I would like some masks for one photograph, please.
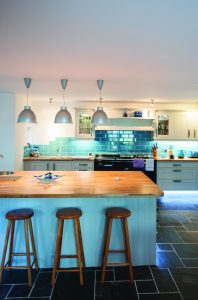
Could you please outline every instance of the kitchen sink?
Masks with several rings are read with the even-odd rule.
[[[5,180],[10,181],[15,181],[21,178],[23,176],[18,176],[14,175],[14,172],[10,171],[0,171],[0,181],[7,181]]]

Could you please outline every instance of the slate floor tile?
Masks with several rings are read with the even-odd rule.
[[[12,285],[0,285],[0,300],[3,300],[7,295],[11,289],[12,287]]]
[[[28,283],[28,277],[27,270],[23,269],[12,269],[8,271],[6,270],[4,270],[3,275],[3,283],[8,284],[24,284]],[[39,271],[32,269],[32,282],[34,282]]]
[[[192,223],[188,222],[182,222],[183,226],[186,228],[187,228],[188,231],[198,231],[198,222],[190,222]]]
[[[181,293],[185,300],[193,300],[197,299],[198,295],[198,268],[171,268],[170,271]]]
[[[156,268],[151,268],[151,270],[153,274],[155,282],[157,286],[159,292],[178,292],[178,290],[174,282],[168,269]]]
[[[172,245],[176,252],[180,258],[198,258],[198,244],[174,244]]]
[[[139,297],[140,300],[151,300],[155,299],[160,300],[183,300],[183,299],[179,293],[161,293],[157,294],[140,294]]]
[[[132,300],[130,299],[136,300],[138,299],[137,292],[135,286],[135,284],[132,285],[130,282],[105,282],[104,284],[96,283],[95,296],[95,300]]]
[[[54,288],[52,295],[51,300],[66,300],[64,299],[71,300],[77,299],[84,300],[93,300],[94,296],[94,289],[95,271],[90,271],[88,272],[84,272],[84,285],[80,286],[79,278],[79,274],[77,272],[73,273],[59,273]]]
[[[159,243],[156,245],[158,246],[158,250],[167,251],[173,251],[172,245],[168,243],[167,244]]]
[[[173,228],[169,227],[160,227],[159,229],[158,227],[157,238],[157,243],[181,243],[183,242],[182,238],[178,235]]]
[[[153,279],[152,276],[150,269],[148,266],[137,266],[133,267],[134,277],[135,280],[149,280]],[[115,272],[115,279],[116,281],[125,280],[129,280],[129,272],[127,267],[116,267],[114,268]]]
[[[21,297],[28,297],[28,296],[30,292],[32,287],[28,287],[30,286],[27,284],[16,284],[18,285],[13,285],[13,286],[7,297],[11,298],[18,297],[16,298]]]
[[[182,226],[181,223],[182,222],[188,222],[188,220],[184,215],[176,214],[163,214],[165,215],[161,214],[160,216],[160,214],[157,216],[158,222],[160,225],[175,226]]]
[[[178,233],[182,240],[186,243],[198,243],[198,232],[178,232]]]
[[[113,281],[114,279],[114,270],[109,270],[111,271],[106,271],[105,277],[105,281]],[[96,271],[96,281],[100,281],[101,279],[101,271]]]
[[[51,295],[52,288],[51,283],[52,272],[43,272],[45,273],[40,273],[38,276],[34,286],[31,292],[30,297],[46,297]]]
[[[197,259],[193,258],[195,259],[189,259],[191,258],[187,259],[181,259],[182,263],[186,266],[184,267],[197,267],[198,269],[198,257]]]
[[[136,285],[137,287],[138,293],[156,293],[157,291],[156,285],[154,281],[152,280],[143,280],[145,281],[139,280],[141,281],[136,281]]]
[[[176,254],[177,253],[166,251],[157,251],[156,254],[156,266],[158,266],[160,268],[178,267],[183,267],[183,265],[182,263]]]

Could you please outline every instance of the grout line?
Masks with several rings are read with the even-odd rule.
[[[58,272],[56,275],[54,286],[52,288],[51,293],[49,297],[49,300],[51,300],[51,299],[55,286],[58,276]]]
[[[176,285],[176,281],[175,281],[173,276],[169,268],[168,269],[168,270],[173,281],[174,282],[177,289],[179,293],[180,294],[182,299],[184,300],[183,296],[180,291],[177,284]]]
[[[139,294],[136,282],[136,280],[134,280],[134,283],[137,295],[138,299],[139,300],[140,298],[139,299]]]
[[[12,289],[14,285],[13,283],[7,294],[5,298],[6,300],[8,296]]]
[[[159,290],[157,284],[155,280],[155,278],[152,271],[151,267],[149,265],[149,269],[151,273],[153,280],[156,286],[157,292],[158,294],[159,292]]]
[[[32,291],[35,286],[37,280],[40,273],[40,269],[36,277],[33,285],[32,284],[32,288],[31,288],[27,298],[29,298]]]

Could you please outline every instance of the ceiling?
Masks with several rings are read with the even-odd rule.
[[[65,78],[69,79],[66,93],[69,101],[93,101],[98,99],[99,93],[96,82],[97,79],[104,79],[102,94],[103,98],[108,101],[127,101],[136,102],[148,101],[152,98],[162,102],[196,102],[198,98],[198,20],[197,16],[198,6],[198,0],[76,0],[0,0],[0,92],[13,92],[19,95],[25,95],[26,91],[23,79],[25,77],[32,77],[30,96],[35,99],[47,99],[60,97],[61,91],[60,79]]]

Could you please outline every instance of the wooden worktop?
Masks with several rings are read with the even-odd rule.
[[[56,155],[58,156],[45,156],[33,157],[29,157],[23,158],[23,161],[92,161],[94,160],[94,156],[60,156]]]
[[[146,175],[139,171],[95,171],[57,171],[53,174],[64,175],[51,183],[42,183],[33,176],[38,175],[42,175],[46,173],[45,171],[23,171],[21,172],[15,172],[14,175],[22,177],[16,181],[0,180],[0,198],[72,198],[70,197],[76,198],[111,197],[109,198],[117,197],[144,196],[162,196],[163,194],[162,190],[147,177]],[[116,180],[113,178],[119,178],[122,180]]]
[[[187,162],[198,162],[198,158],[188,157],[180,158],[176,157],[173,159],[167,158],[169,157],[165,158],[160,157],[156,158],[154,158],[158,161],[165,161],[172,162],[176,161]]]

